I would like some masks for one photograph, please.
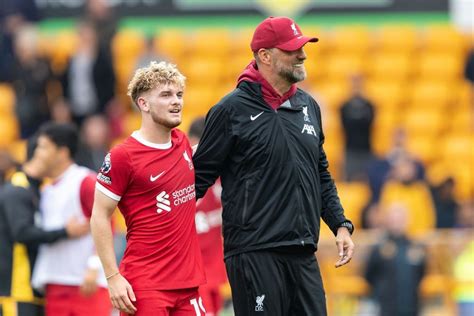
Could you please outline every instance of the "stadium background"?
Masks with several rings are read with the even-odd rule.
[[[343,181],[344,141],[339,113],[340,106],[350,95],[350,75],[359,74],[364,76],[364,93],[374,103],[376,113],[371,140],[375,155],[382,157],[390,153],[394,131],[401,128],[407,133],[406,147],[426,168],[425,186],[437,186],[451,176],[455,182],[455,200],[460,204],[456,228],[440,229],[429,225],[412,234],[413,238],[428,247],[428,268],[420,288],[424,315],[456,315],[456,301],[466,293],[474,300],[472,271],[456,269],[457,258],[473,239],[474,146],[473,87],[464,77],[464,68],[469,50],[473,48],[473,1],[463,1],[353,0],[310,0],[288,1],[242,0],[238,1],[176,0],[110,1],[119,26],[111,47],[117,80],[114,112],[106,114],[119,122],[120,127],[110,145],[122,139],[139,126],[140,117],[126,96],[127,83],[147,45],[147,38],[153,39],[152,48],[156,54],[176,63],[187,78],[184,117],[181,127],[185,132],[194,118],[207,113],[208,109],[235,86],[237,76],[252,58],[249,45],[253,30],[263,17],[271,15],[286,15],[294,17],[306,35],[317,35],[320,43],[304,47],[309,58],[305,62],[308,76],[303,86],[321,104],[326,141],[325,147],[346,213],[356,226],[355,242],[357,246],[356,256],[349,265],[337,270],[332,266],[337,259],[333,238],[328,230],[323,230],[318,253],[331,315],[370,315],[369,286],[362,275],[369,250],[382,236],[383,228],[361,229],[362,213],[371,198],[368,184],[363,181]],[[40,54],[48,59],[55,74],[63,72],[69,58],[75,52],[78,42],[75,26],[84,9],[84,1],[57,1],[37,0],[42,19],[36,25],[39,31],[37,46]],[[0,81],[0,150],[10,154],[20,163],[24,158],[25,141],[21,139],[15,109],[15,91],[11,83]],[[410,213],[415,222],[423,222],[435,210],[426,207],[426,201],[416,201],[416,191],[406,195],[417,212]],[[48,97],[51,101],[62,94],[60,83],[53,81],[48,86]],[[229,297],[229,288],[225,287],[222,292]],[[472,257],[464,267],[473,266]]]

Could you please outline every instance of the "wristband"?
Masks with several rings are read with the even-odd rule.
[[[106,280],[108,280],[113,277],[119,274],[119,271],[116,272],[108,276],[106,276]]]

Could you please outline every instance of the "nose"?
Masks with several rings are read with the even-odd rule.
[[[172,100],[172,104],[174,105],[178,105],[182,103],[182,98],[181,98],[176,94],[174,94]]]
[[[302,46],[301,48],[297,50],[297,55],[296,55],[298,59],[303,60],[304,60],[308,57],[307,56]]]

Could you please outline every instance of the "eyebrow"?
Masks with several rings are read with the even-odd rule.
[[[171,90],[164,90],[159,93],[160,95],[165,94],[171,94],[174,92]],[[183,90],[178,90],[176,93],[176,94],[183,93]]]

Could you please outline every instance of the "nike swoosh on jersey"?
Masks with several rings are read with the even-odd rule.
[[[165,171],[162,172],[156,176],[150,175],[150,181],[153,182],[155,181],[165,173]]]
[[[258,114],[254,116],[252,114],[250,117],[251,121],[253,121],[257,119],[258,117],[264,113],[264,111],[263,111]]]

